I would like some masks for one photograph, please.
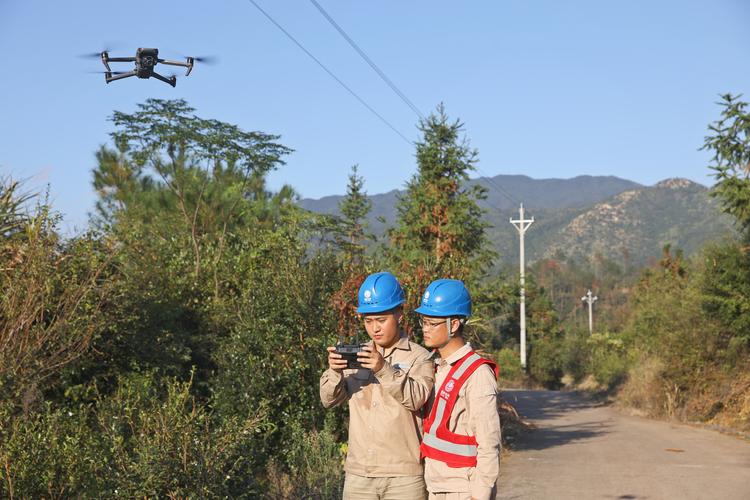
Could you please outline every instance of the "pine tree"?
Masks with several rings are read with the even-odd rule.
[[[719,199],[723,210],[734,217],[743,234],[745,241],[750,243],[750,113],[747,109],[748,104],[732,94],[724,94],[720,103],[723,109],[721,119],[708,126],[714,135],[706,137],[703,148],[713,152],[713,163],[710,167],[714,172],[717,183],[710,194]]]
[[[358,175],[358,165],[353,165],[349,175],[346,196],[339,202],[339,209],[342,215],[343,233],[340,243],[344,250],[345,260],[360,262],[365,250],[364,240],[369,236],[365,234],[368,225],[366,219],[372,204],[363,188],[364,184],[363,178]]]
[[[367,226],[366,218],[371,208],[372,204],[363,188],[364,184],[363,178],[358,175],[358,166],[354,165],[349,175],[346,195],[338,205],[342,216],[340,221],[341,225],[337,239],[337,244],[342,250],[342,266],[343,276],[341,285],[331,298],[331,305],[337,313],[338,321],[338,334],[343,337],[352,337],[361,323],[356,312],[358,290],[367,275],[368,270],[363,258],[366,248],[364,242],[370,236],[365,233]]]
[[[409,311],[418,304],[421,293],[430,281],[440,278],[453,278],[466,280],[469,285],[487,268],[494,254],[489,249],[485,231],[488,226],[483,219],[484,210],[477,203],[486,198],[486,189],[478,185],[467,187],[466,182],[478,159],[478,153],[462,135],[465,126],[458,120],[450,121],[442,103],[434,113],[419,123],[422,139],[416,144],[417,172],[408,183],[405,195],[399,201],[397,226],[388,232],[392,247],[387,250],[388,261],[407,288]],[[413,329],[413,319],[407,322],[407,329]]]

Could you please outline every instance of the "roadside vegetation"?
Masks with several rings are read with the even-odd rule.
[[[665,244],[661,258],[642,269],[631,269],[626,256],[595,255],[588,261],[569,259],[563,254],[533,264],[532,278],[560,315],[562,327],[548,344],[532,338],[530,369],[533,379],[549,387],[564,385],[611,394],[623,405],[647,416],[709,423],[746,432],[750,431],[750,229],[750,118],[746,103],[731,95],[724,95],[720,104],[720,119],[711,125],[703,147],[714,155],[710,166],[716,182],[711,192],[723,211],[735,220],[738,237],[712,242],[688,259],[680,249]],[[595,305],[594,333],[589,334],[586,308],[579,298],[587,288],[596,289],[599,300]]]
[[[357,288],[365,274],[388,268],[403,281],[411,311],[427,283],[437,276],[465,279],[476,303],[468,334],[473,345],[499,362],[504,381],[526,381],[553,388],[594,380],[598,388],[619,391],[621,401],[650,415],[710,421],[747,429],[750,412],[750,185],[746,166],[750,160],[750,118],[743,103],[728,95],[705,147],[714,153],[715,194],[723,209],[737,220],[741,239],[716,242],[689,260],[667,245],[662,259],[643,271],[598,255],[593,262],[579,262],[562,256],[532,264],[526,290],[530,353],[528,374],[518,366],[518,278],[512,271],[489,273],[495,259],[478,204],[487,195],[480,187],[465,187],[477,158],[459,121],[450,119],[442,106],[419,124],[422,139],[415,145],[418,168],[398,206],[398,221],[382,239],[373,242],[365,221],[370,206],[356,166],[352,170],[340,217],[320,216],[298,208],[292,187],[269,191],[264,179],[293,152],[272,134],[245,131],[225,122],[202,118],[184,101],[147,100],[134,114],[114,112],[112,140],[97,152],[91,179],[99,197],[87,233],[63,237],[59,218],[42,194],[25,192],[23,183],[7,178],[0,183],[0,496],[6,498],[130,497],[337,498],[341,489],[346,430],[346,408],[326,412],[318,401],[318,379],[325,365],[325,347],[361,329],[353,310]],[[580,304],[581,289],[596,287],[600,296],[594,333],[589,335]],[[405,330],[419,341],[421,333],[410,316]],[[500,408],[504,419],[518,423],[512,407]]]

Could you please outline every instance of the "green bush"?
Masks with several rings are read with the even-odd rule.
[[[717,318],[717,346],[720,355],[725,353],[731,358],[736,358],[738,354],[750,352],[750,247],[730,242],[723,245],[710,245],[703,252],[697,278],[698,286],[701,296],[701,305],[705,316]]]
[[[566,335],[562,341],[561,350],[561,363],[563,372],[577,382],[581,381],[585,376],[589,374],[591,352],[587,340],[589,336],[589,332],[575,331]]]
[[[276,458],[269,465],[267,477],[266,497],[273,499],[303,498],[313,500],[339,500],[343,489],[344,475],[343,466],[346,453],[346,444],[339,441],[336,430],[337,423],[334,418],[327,418],[324,427],[320,430],[307,430],[293,423],[290,430],[292,438],[284,455],[284,459],[286,463],[285,472],[280,468]]]
[[[235,290],[235,296],[223,304],[225,320],[230,333],[220,341],[215,357],[217,370],[212,380],[213,399],[217,412],[223,416],[240,415],[262,402],[266,405],[271,421],[279,423],[253,453],[268,458],[282,454],[291,444],[294,425],[309,429],[322,426],[325,411],[319,400],[318,383],[326,358],[326,346],[335,343],[335,319],[328,305],[332,290],[339,278],[330,259],[307,257],[304,245],[292,234],[272,233],[267,235],[259,246],[244,249],[238,246],[233,253],[234,265],[227,269],[226,284]]]
[[[622,381],[627,372],[627,360],[625,348],[623,340],[615,334],[607,332],[603,333],[594,333],[587,340],[587,344],[590,350],[590,372],[595,378],[597,382],[608,388],[613,387]]]
[[[40,412],[23,417],[13,415],[7,404],[1,413],[0,450],[0,497],[42,498],[185,497],[189,496],[210,497],[254,497],[261,491],[253,473],[259,467],[250,451],[269,426],[265,414],[261,412],[241,418],[230,418],[219,421],[190,395],[190,383],[172,382],[158,387],[149,376],[134,376],[122,380],[116,392],[91,404],[68,409],[55,409],[49,404]]]
[[[562,361],[560,355],[560,350],[561,340],[550,338],[543,338],[541,339],[536,339],[530,344],[529,361],[529,369],[530,373],[535,380],[546,387],[551,388],[556,388],[560,386],[561,380],[563,374],[562,367]]]
[[[86,406],[69,410],[53,409],[48,402],[39,412],[25,417],[17,415],[11,405],[6,404],[0,411],[0,498],[68,498],[78,496],[96,497],[102,490],[101,480],[107,480],[108,469],[106,455],[107,447],[91,427],[92,411]]]
[[[522,367],[521,367],[519,354],[515,349],[503,348],[497,352],[495,357],[499,370],[499,378],[508,381],[517,381],[524,377],[524,372]]]

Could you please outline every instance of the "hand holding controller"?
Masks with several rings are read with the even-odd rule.
[[[347,360],[346,368],[353,369],[358,369],[362,367],[358,359],[358,353],[362,352],[365,346],[361,344],[344,344],[340,343],[335,346],[333,353],[334,352],[339,355],[342,360]]]

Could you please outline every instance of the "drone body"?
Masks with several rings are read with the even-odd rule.
[[[189,75],[193,68],[193,64],[197,58],[191,57],[187,57],[185,62],[165,60],[158,57],[158,49],[154,48],[138,48],[135,57],[110,57],[108,51],[104,51],[99,54],[106,69],[104,73],[106,82],[107,83],[135,76],[142,79],[147,79],[153,77],[174,87],[176,86],[176,76],[173,75],[166,77],[156,72],[154,69],[157,64],[162,64],[175,66],[179,66],[187,68],[185,76]],[[109,65],[110,62],[135,62],[135,69],[127,72],[120,72],[112,71]]]

